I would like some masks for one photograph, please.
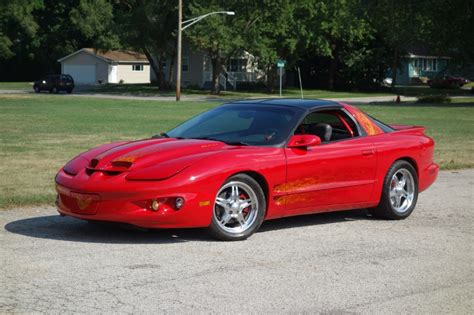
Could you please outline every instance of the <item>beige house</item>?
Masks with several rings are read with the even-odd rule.
[[[212,68],[210,60],[206,53],[192,48],[187,41],[183,41],[182,64],[182,85],[186,87],[193,86],[204,88],[210,88],[212,79]],[[247,52],[244,51],[234,57],[229,59],[228,63],[224,68],[219,77],[219,81],[222,89],[235,89],[237,85],[243,82],[255,82],[263,78],[264,73],[258,69],[255,57]],[[169,60],[163,64],[164,73],[166,79],[170,79],[168,67],[174,63],[173,73],[174,77],[177,69],[175,63]],[[155,79],[154,73],[152,73],[152,78]],[[173,77],[170,81],[175,81]]]
[[[72,76],[76,84],[94,84],[117,83],[150,83],[150,65],[145,55],[137,52],[129,51],[106,51],[106,52],[95,50],[91,48],[83,48],[58,60],[61,64],[61,74],[68,74]]]

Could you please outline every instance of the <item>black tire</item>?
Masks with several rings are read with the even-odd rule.
[[[390,168],[385,176],[384,181],[381,199],[377,207],[368,210],[374,217],[382,219],[393,220],[399,220],[407,218],[413,211],[416,205],[418,197],[418,178],[417,173],[412,164],[404,160],[397,160]],[[406,204],[407,208],[402,211],[397,211],[397,208],[392,203],[390,195],[392,180],[395,174],[406,173],[407,170],[411,175],[411,179],[413,179],[413,184],[410,190],[412,190],[412,199],[410,204]],[[408,189],[408,182],[404,187],[406,192]],[[409,199],[405,198],[404,202]]]
[[[57,88],[55,87],[53,87],[50,93],[58,94],[57,93],[59,92]]]
[[[36,93],[40,93],[40,91],[41,91],[39,87],[35,86],[34,88],[34,92]]]
[[[69,94],[73,93],[72,92],[72,89],[68,89],[65,91]]]
[[[260,184],[251,177],[245,174],[238,174],[227,179],[216,194],[213,206],[212,220],[208,230],[213,237],[224,241],[236,241],[246,239],[258,230],[264,219],[266,208],[266,202],[265,195]],[[242,202],[246,199],[241,199],[240,195],[250,193],[247,200],[251,200],[253,195],[256,206],[252,206],[248,207],[243,210],[237,210],[229,206],[226,211],[225,208],[217,204],[218,197],[228,193],[227,189],[232,189],[233,185],[239,187],[237,190],[241,189],[237,202]],[[248,227],[237,222],[238,218],[231,218],[229,222],[229,228],[219,221],[219,213],[227,213],[233,209],[236,211],[233,215],[237,216],[239,211],[243,219],[248,220]],[[234,229],[238,230],[239,227],[244,230],[238,231],[228,231]],[[226,200],[232,197],[228,196]],[[249,211],[246,213],[242,212]],[[246,191],[250,189],[251,191]]]

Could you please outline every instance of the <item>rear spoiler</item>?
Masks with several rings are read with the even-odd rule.
[[[390,125],[388,125],[396,131],[406,131],[412,133],[412,132],[419,133],[424,133],[424,132],[426,129],[426,127],[422,126],[410,125],[392,124]]]

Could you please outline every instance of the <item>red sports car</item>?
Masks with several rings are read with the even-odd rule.
[[[158,136],[143,140],[105,144],[81,154],[65,165],[56,176],[57,206],[60,214],[88,220],[121,222],[147,228],[168,228],[207,227],[211,234],[222,240],[239,240],[247,238],[258,229],[264,220],[296,215],[361,208],[368,208],[375,217],[387,219],[403,219],[409,216],[415,207],[418,193],[428,188],[436,179],[439,167],[433,161],[434,141],[424,134],[424,127],[385,124],[350,105],[322,100],[267,99],[239,101],[226,104],[205,112]]]

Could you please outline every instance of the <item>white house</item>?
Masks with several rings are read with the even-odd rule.
[[[72,76],[76,84],[93,84],[116,83],[150,83],[150,65],[145,55],[137,52],[129,51],[101,51],[90,48],[83,48],[58,60],[61,64],[61,74],[68,74]]]
[[[212,66],[209,58],[206,53],[192,48],[187,41],[183,41],[182,64],[182,85],[186,87],[189,86],[198,86],[201,88],[207,88],[211,87],[212,77]],[[247,52],[244,51],[229,59],[227,64],[224,68],[219,77],[219,81],[223,89],[229,88],[232,89],[242,82],[255,82],[263,77],[264,73],[258,69],[255,57]],[[168,60],[163,66],[165,78],[168,79],[170,65],[174,64],[173,77],[176,72],[176,63]],[[153,72],[151,77],[155,78]],[[172,77],[170,81],[175,81]]]

